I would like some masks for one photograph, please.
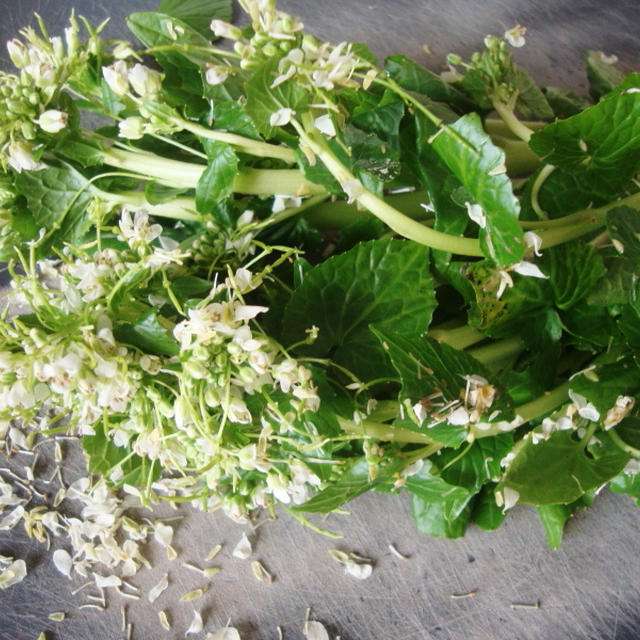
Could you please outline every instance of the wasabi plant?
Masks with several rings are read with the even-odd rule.
[[[0,323],[0,421],[9,446],[26,446],[32,434],[73,433],[81,436],[90,472],[150,503],[165,498],[246,519],[255,508],[281,509],[311,527],[306,514],[329,512],[368,490],[409,494],[417,527],[430,535],[460,537],[469,523],[494,530],[517,502],[536,505],[551,546],[559,545],[565,520],[606,485],[639,499],[640,430],[636,409],[640,315],[636,293],[639,265],[640,75],[623,75],[600,51],[587,54],[590,99],[555,88],[541,89],[512,59],[511,48],[525,45],[522,26],[485,39],[485,49],[467,61],[452,53],[442,77],[399,54],[379,63],[364,44],[321,42],[269,0],[240,0],[251,21],[241,29],[212,14],[210,30],[181,11],[131,14],[127,24],[139,43],[102,40],[101,30],[73,17],[63,39],[27,28],[7,46],[18,73],[0,75],[0,249],[11,270],[13,289]],[[269,580],[265,567],[256,565],[256,577]]]

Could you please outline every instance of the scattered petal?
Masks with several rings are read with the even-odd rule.
[[[200,633],[203,629],[203,622],[201,614],[197,611],[194,611],[194,615],[193,619],[189,628],[184,635],[195,634]]]
[[[246,534],[243,533],[242,537],[232,552],[232,555],[237,558],[244,560],[250,557],[252,551],[252,547],[251,543]]]
[[[307,621],[305,625],[303,630],[304,634],[308,640],[330,640],[329,634],[324,626],[320,622],[316,621]]]
[[[71,571],[73,564],[71,556],[67,551],[62,549],[59,549],[54,552],[53,557],[53,561],[54,565],[59,572],[67,577],[71,580]]]
[[[19,559],[13,562],[0,573],[0,589],[5,589],[22,581],[26,577],[27,573],[25,560]]]
[[[168,586],[168,573],[165,573],[161,579],[155,586],[151,588],[148,594],[148,598],[149,602],[153,603],[162,593]]]

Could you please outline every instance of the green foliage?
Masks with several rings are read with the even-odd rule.
[[[435,303],[433,285],[428,269],[428,249],[419,245],[398,240],[382,239],[356,245],[353,249],[329,259],[307,272],[302,283],[293,293],[285,309],[283,321],[283,340],[285,344],[296,343],[305,339],[307,330],[314,326],[318,327],[319,334],[316,342],[300,351],[319,357],[331,356],[333,360],[352,371],[364,380],[375,378],[388,369],[388,361],[384,350],[369,328],[372,324],[382,331],[391,326],[395,335],[420,335],[428,328]]]
[[[213,18],[227,21],[231,20],[233,12],[233,6],[231,0],[162,0],[158,6],[157,11],[178,19],[186,23],[198,32],[208,39],[212,39],[213,35],[210,28],[210,24]]]

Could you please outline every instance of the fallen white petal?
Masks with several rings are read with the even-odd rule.
[[[20,559],[15,561],[0,573],[0,589],[5,589],[22,581],[27,575],[26,565],[24,560]]]
[[[162,593],[168,586],[168,574],[166,572],[159,582],[153,587],[149,590],[148,597],[149,602],[153,603]]]
[[[99,588],[118,587],[122,585],[122,581],[118,576],[114,575],[106,576],[102,576],[94,572],[94,579],[97,587]]]
[[[194,615],[193,619],[189,628],[184,635],[195,634],[200,633],[203,629],[203,622],[201,614],[197,611],[194,611]]]
[[[159,522],[154,523],[154,539],[167,548],[171,544],[174,532],[172,527]]]
[[[59,549],[54,552],[53,557],[53,561],[54,565],[59,572],[64,575],[71,579],[71,571],[73,563],[72,559],[70,555],[65,549]]]
[[[371,564],[365,563],[358,563],[352,560],[345,564],[345,572],[349,575],[357,579],[362,580],[367,579],[372,573],[373,568]]]
[[[520,275],[541,278],[545,279],[549,277],[541,271],[538,266],[533,263],[525,261],[523,261],[514,265],[513,270]]]
[[[238,631],[235,627],[225,627],[223,628],[211,633],[211,632],[206,635],[206,640],[241,640],[241,637]]]
[[[304,634],[308,640],[330,640],[329,634],[324,626],[320,622],[316,621],[307,621],[304,628]]]
[[[243,533],[242,537],[233,550],[232,555],[237,558],[244,560],[248,558],[252,552],[252,546],[250,541],[247,536]]]

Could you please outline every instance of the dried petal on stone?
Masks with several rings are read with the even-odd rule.
[[[59,572],[64,575],[71,579],[71,573],[73,562],[70,554],[66,550],[62,549],[59,549],[54,552],[53,557],[53,561],[54,565]]]
[[[245,533],[243,533],[242,537],[238,543],[232,551],[232,555],[235,557],[243,560],[249,558],[252,552],[252,546],[250,541]]]

